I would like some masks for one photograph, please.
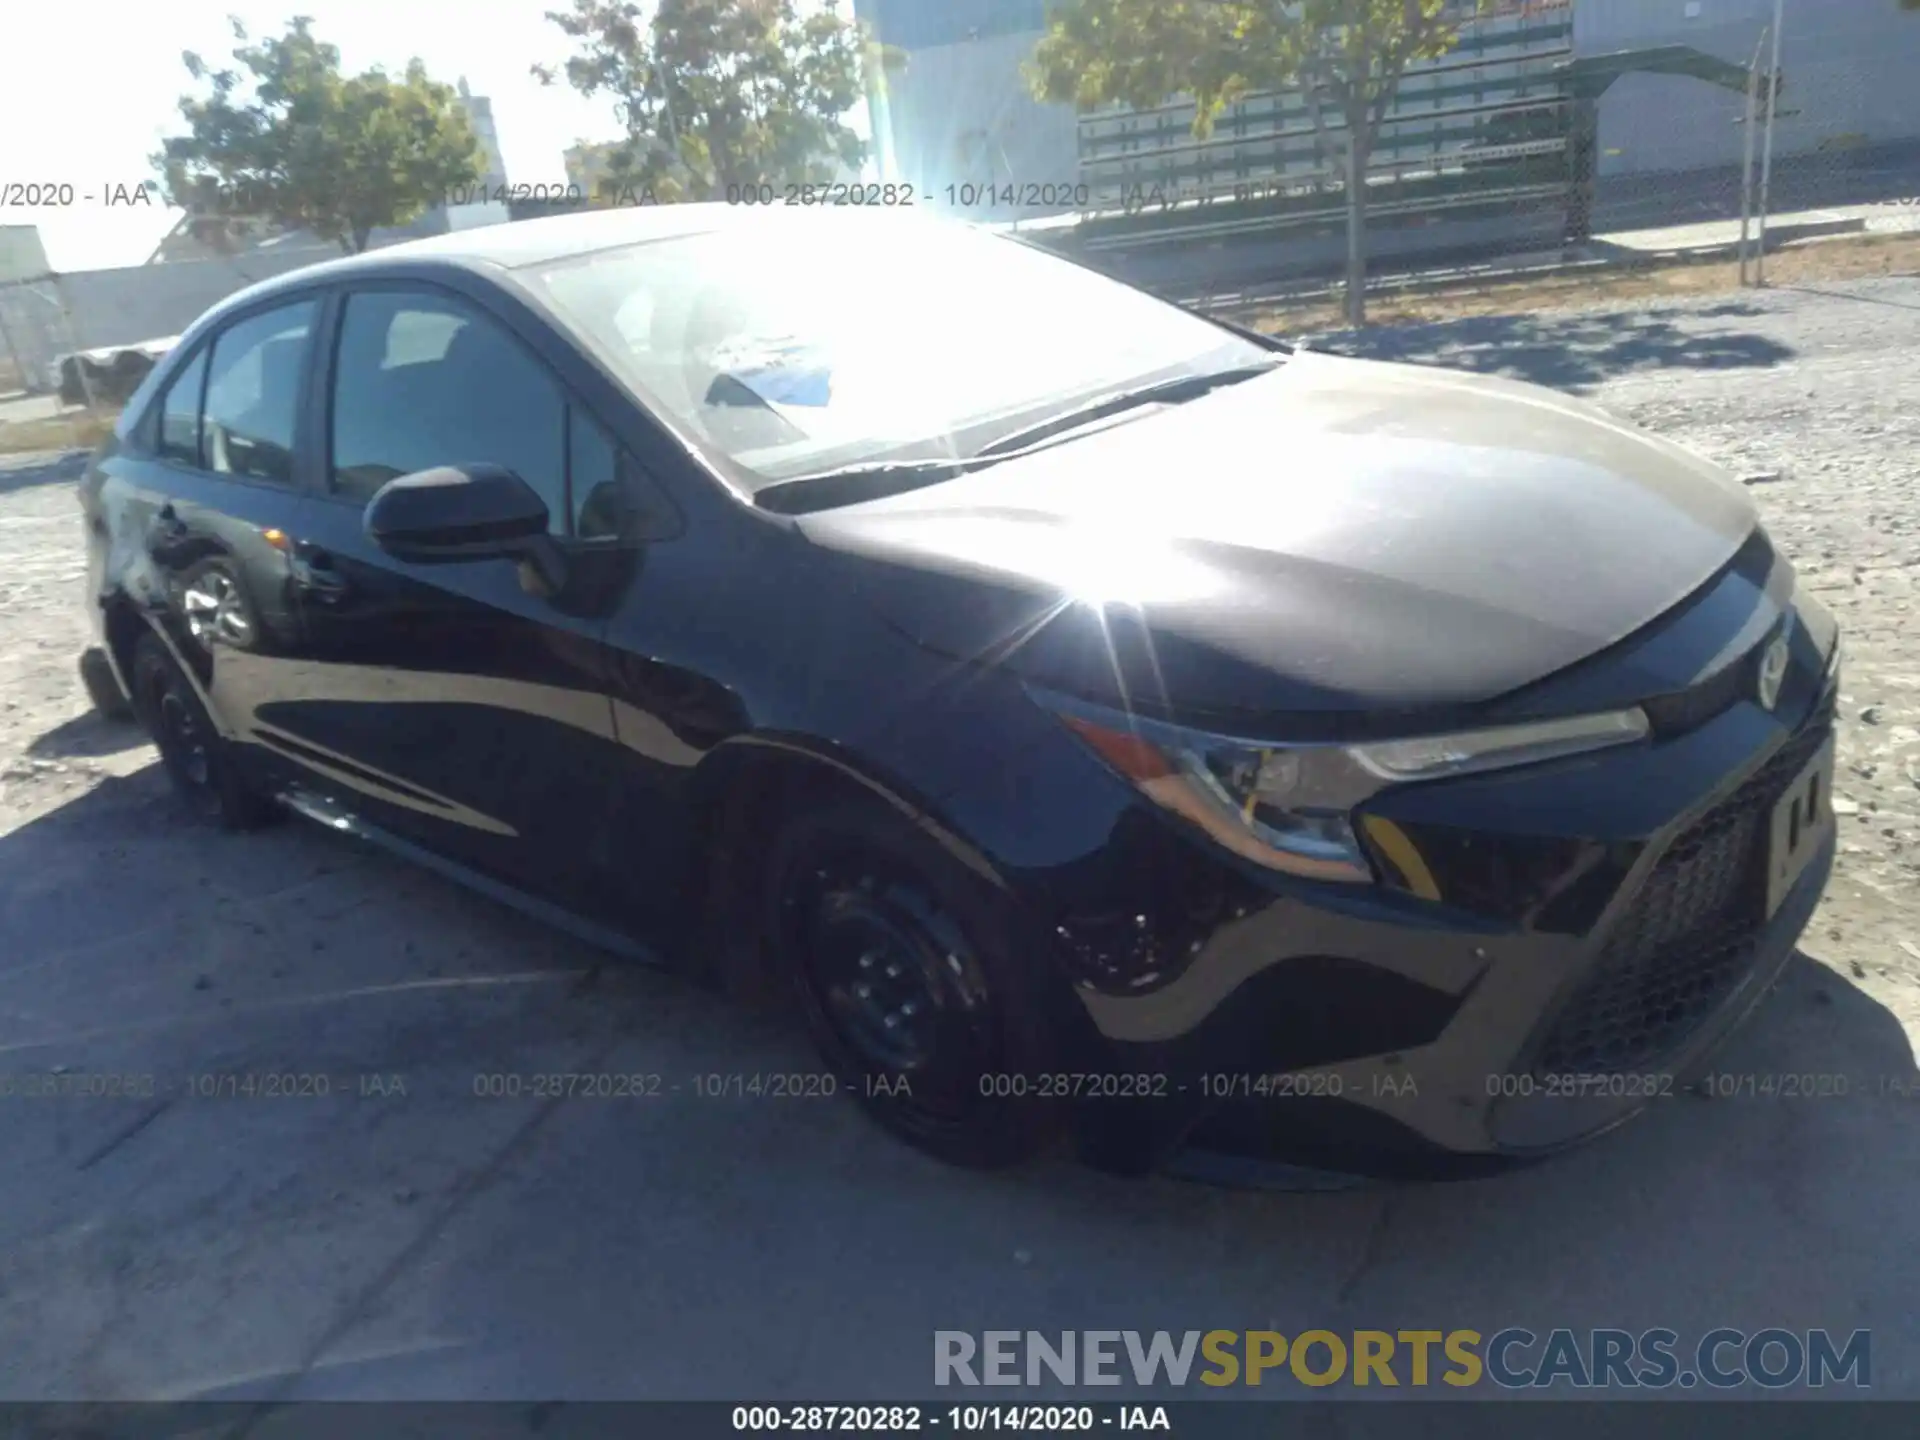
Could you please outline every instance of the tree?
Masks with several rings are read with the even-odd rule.
[[[658,200],[716,199],[769,185],[829,180],[836,166],[858,167],[866,147],[842,119],[864,96],[863,82],[874,49],[857,25],[841,19],[832,0],[802,16],[793,0],[658,0],[649,19],[632,0],[573,0],[573,9],[547,15],[574,43],[575,53],[559,68],[535,64],[533,74],[544,84],[564,81],[584,96],[611,96],[626,138],[607,161],[608,184],[647,187]]]
[[[1350,323],[1364,325],[1366,173],[1380,127],[1409,64],[1448,53],[1457,41],[1457,21],[1477,8],[1472,0],[1138,0],[1059,0],[1028,72],[1038,98],[1090,109],[1115,104],[1147,109],[1187,94],[1196,101],[1194,136],[1205,139],[1222,109],[1247,94],[1296,88],[1304,95],[1322,153],[1341,157],[1348,216],[1347,310]]]
[[[589,206],[603,206],[613,202],[616,182],[631,171],[633,157],[625,141],[590,141],[582,139],[564,153],[569,186],[578,186],[582,193],[580,199]]]
[[[251,45],[242,22],[232,20],[237,68],[213,70],[194,52],[183,54],[186,70],[206,91],[179,101],[187,133],[168,138],[153,158],[167,201],[229,234],[261,221],[279,229],[305,229],[353,253],[363,251],[374,228],[405,224],[483,174],[486,160],[452,88],[433,82],[417,58],[397,80],[378,68],[343,77],[338,49],[313,37],[310,18],[300,17],[280,36]]]

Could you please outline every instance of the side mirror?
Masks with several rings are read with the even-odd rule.
[[[386,553],[407,563],[426,564],[501,558],[520,560],[524,582],[531,590],[551,596],[566,580],[564,556],[549,534],[550,513],[542,497],[512,470],[489,464],[464,464],[419,471],[388,481],[367,504],[363,522],[367,536]]]
[[[550,515],[542,498],[514,472],[498,466],[477,464],[439,467],[401,476],[385,484],[366,506],[363,525],[370,540],[396,558],[416,564],[520,555],[534,539],[547,535]]]

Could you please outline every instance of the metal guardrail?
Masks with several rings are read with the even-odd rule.
[[[1343,191],[1341,176],[1336,168],[1327,167],[1306,175],[1268,166],[1251,167],[1230,177],[1184,184],[1173,194],[1141,186],[1095,189],[1090,184],[1091,202],[1079,215],[1087,221],[1137,215],[1146,210],[1161,214],[1247,198],[1251,194],[1269,200],[1297,199]],[[1369,185],[1388,187],[1457,174],[1507,161],[1558,154],[1566,149],[1565,139],[1548,139],[1500,145],[1470,145],[1416,162],[1401,162],[1375,168],[1369,176]]]
[[[1344,195],[1336,195],[1332,204],[1312,209],[1296,209],[1279,218],[1267,213],[1210,219],[1210,207],[1197,203],[1187,208],[1192,219],[1183,224],[1174,211],[1156,216],[1156,224],[1135,230],[1085,236],[1083,248],[1094,251],[1181,244],[1323,225],[1344,225],[1347,213]],[[1465,191],[1457,194],[1402,200],[1389,198],[1369,199],[1368,216],[1375,221],[1424,216],[1445,217],[1448,213],[1502,203],[1520,206],[1533,202],[1546,207],[1565,201],[1565,183],[1553,183]]]

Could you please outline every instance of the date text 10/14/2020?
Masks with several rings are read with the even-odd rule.
[[[948,211],[1022,211],[1059,212],[1089,209],[1094,198],[1085,182],[985,183],[950,183],[943,186],[924,186],[909,182],[838,182],[728,183],[711,197],[731,206],[880,208],[926,206]],[[560,210],[647,207],[671,202],[650,184],[606,180],[589,187],[574,183],[477,185],[455,186],[442,198],[449,207],[522,204]]]
[[[896,1435],[923,1431],[969,1433],[1010,1431],[1033,1434],[1088,1433],[1104,1428],[1169,1432],[1174,1428],[1165,1406],[1148,1404],[1072,1405],[961,1405],[935,1407],[907,1404],[851,1405],[745,1405],[732,1407],[732,1428],[739,1433],[821,1433],[853,1431]]]

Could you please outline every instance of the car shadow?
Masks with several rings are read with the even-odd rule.
[[[185,821],[152,766],[0,835],[0,1070],[161,1077],[158,1099],[14,1105],[0,1110],[8,1221],[0,1258],[0,1324],[18,1313],[19,1352],[0,1364],[0,1393],[35,1398],[927,1399],[937,1330],[1467,1328],[1667,1325],[1691,1340],[1718,1326],[1899,1330],[1920,1280],[1920,1132],[1908,1033],[1885,1006],[1820,962],[1811,944],[1717,1064],[1726,1076],[1847,1075],[1849,1094],[1795,1099],[1735,1080],[1727,1098],[1666,1100],[1624,1129],[1545,1163],[1481,1181],[1328,1193],[1238,1192],[1167,1179],[1120,1181],[1061,1158],[987,1175],[942,1167],[877,1132],[844,1096],[754,1093],[753,1082],[820,1072],[795,1025],[678,980],[620,963],[428,874],[304,823],[230,836]],[[268,1073],[333,1076],[328,1098],[201,1100],[177,1080]],[[1882,1342],[1875,1393],[1920,1395],[1920,1371]],[[598,1085],[570,1098],[532,1093],[543,1075]]]
[[[1679,369],[1718,370],[1768,368],[1791,360],[1797,351],[1765,335],[1715,322],[1748,317],[1756,312],[1738,303],[1697,311],[1623,310],[1514,314],[1326,334],[1310,338],[1310,348],[1362,358],[1444,366],[1523,380],[1575,392],[1630,372]]]
[[[630,1122],[612,1113],[576,1112],[540,1146],[542,1185],[577,1197],[576,1230],[536,1252],[522,1238],[540,1232],[537,1189],[492,1195],[459,1220],[451,1249],[501,1262],[439,1269],[443,1293],[410,1302],[408,1335],[467,1336],[470,1353],[437,1352],[430,1369],[380,1379],[416,1399],[456,1393],[467,1377],[489,1375],[518,1399],[561,1391],[596,1398],[800,1397],[825,1390],[866,1400],[927,1396],[937,1330],[1222,1329],[1335,1330],[1429,1325],[1438,1329],[1672,1327],[1690,1344],[1718,1326],[1879,1330],[1874,1383],[1880,1394],[1920,1394],[1920,1370],[1891,1356],[1920,1273],[1920,1223],[1908,1199],[1920,1177],[1913,1054],[1905,1032],[1881,1004],[1803,955],[1761,1013],[1720,1058],[1715,1082],[1742,1098],[1674,1098],[1620,1130],[1552,1160],[1486,1180],[1327,1193],[1230,1191],[1170,1180],[1120,1181],[1063,1160],[1001,1176],[951,1172],[860,1131],[851,1116],[827,1130],[717,1112],[703,1147],[633,1146]],[[626,1336],[613,1341],[584,1321],[513,1323],[511,1347],[500,1347],[502,1317],[527,1316],[562,1282],[578,1315],[622,1315]],[[1854,1090],[1846,1097],[1782,1098],[1774,1076],[1846,1074]],[[635,1232],[608,1194],[637,1200],[679,1243]],[[677,1296],[671,1319],[640,1312],[625,1298],[641,1293]],[[758,1318],[752,1360],[725,1344],[746,1313]],[[353,1397],[352,1382],[336,1376],[299,1395]],[[1050,1383],[1020,1396],[1058,1401],[1087,1393]],[[837,1321],[822,1331],[809,1307],[827,1302]],[[707,1195],[710,1212],[672,1197]]]
[[[74,449],[65,451],[15,456],[0,455],[0,496],[43,485],[76,481],[84,474],[91,451],[84,449]]]
[[[41,759],[98,758],[124,753],[150,743],[145,731],[132,719],[108,719],[93,710],[63,723],[33,740],[25,750],[29,756]]]

